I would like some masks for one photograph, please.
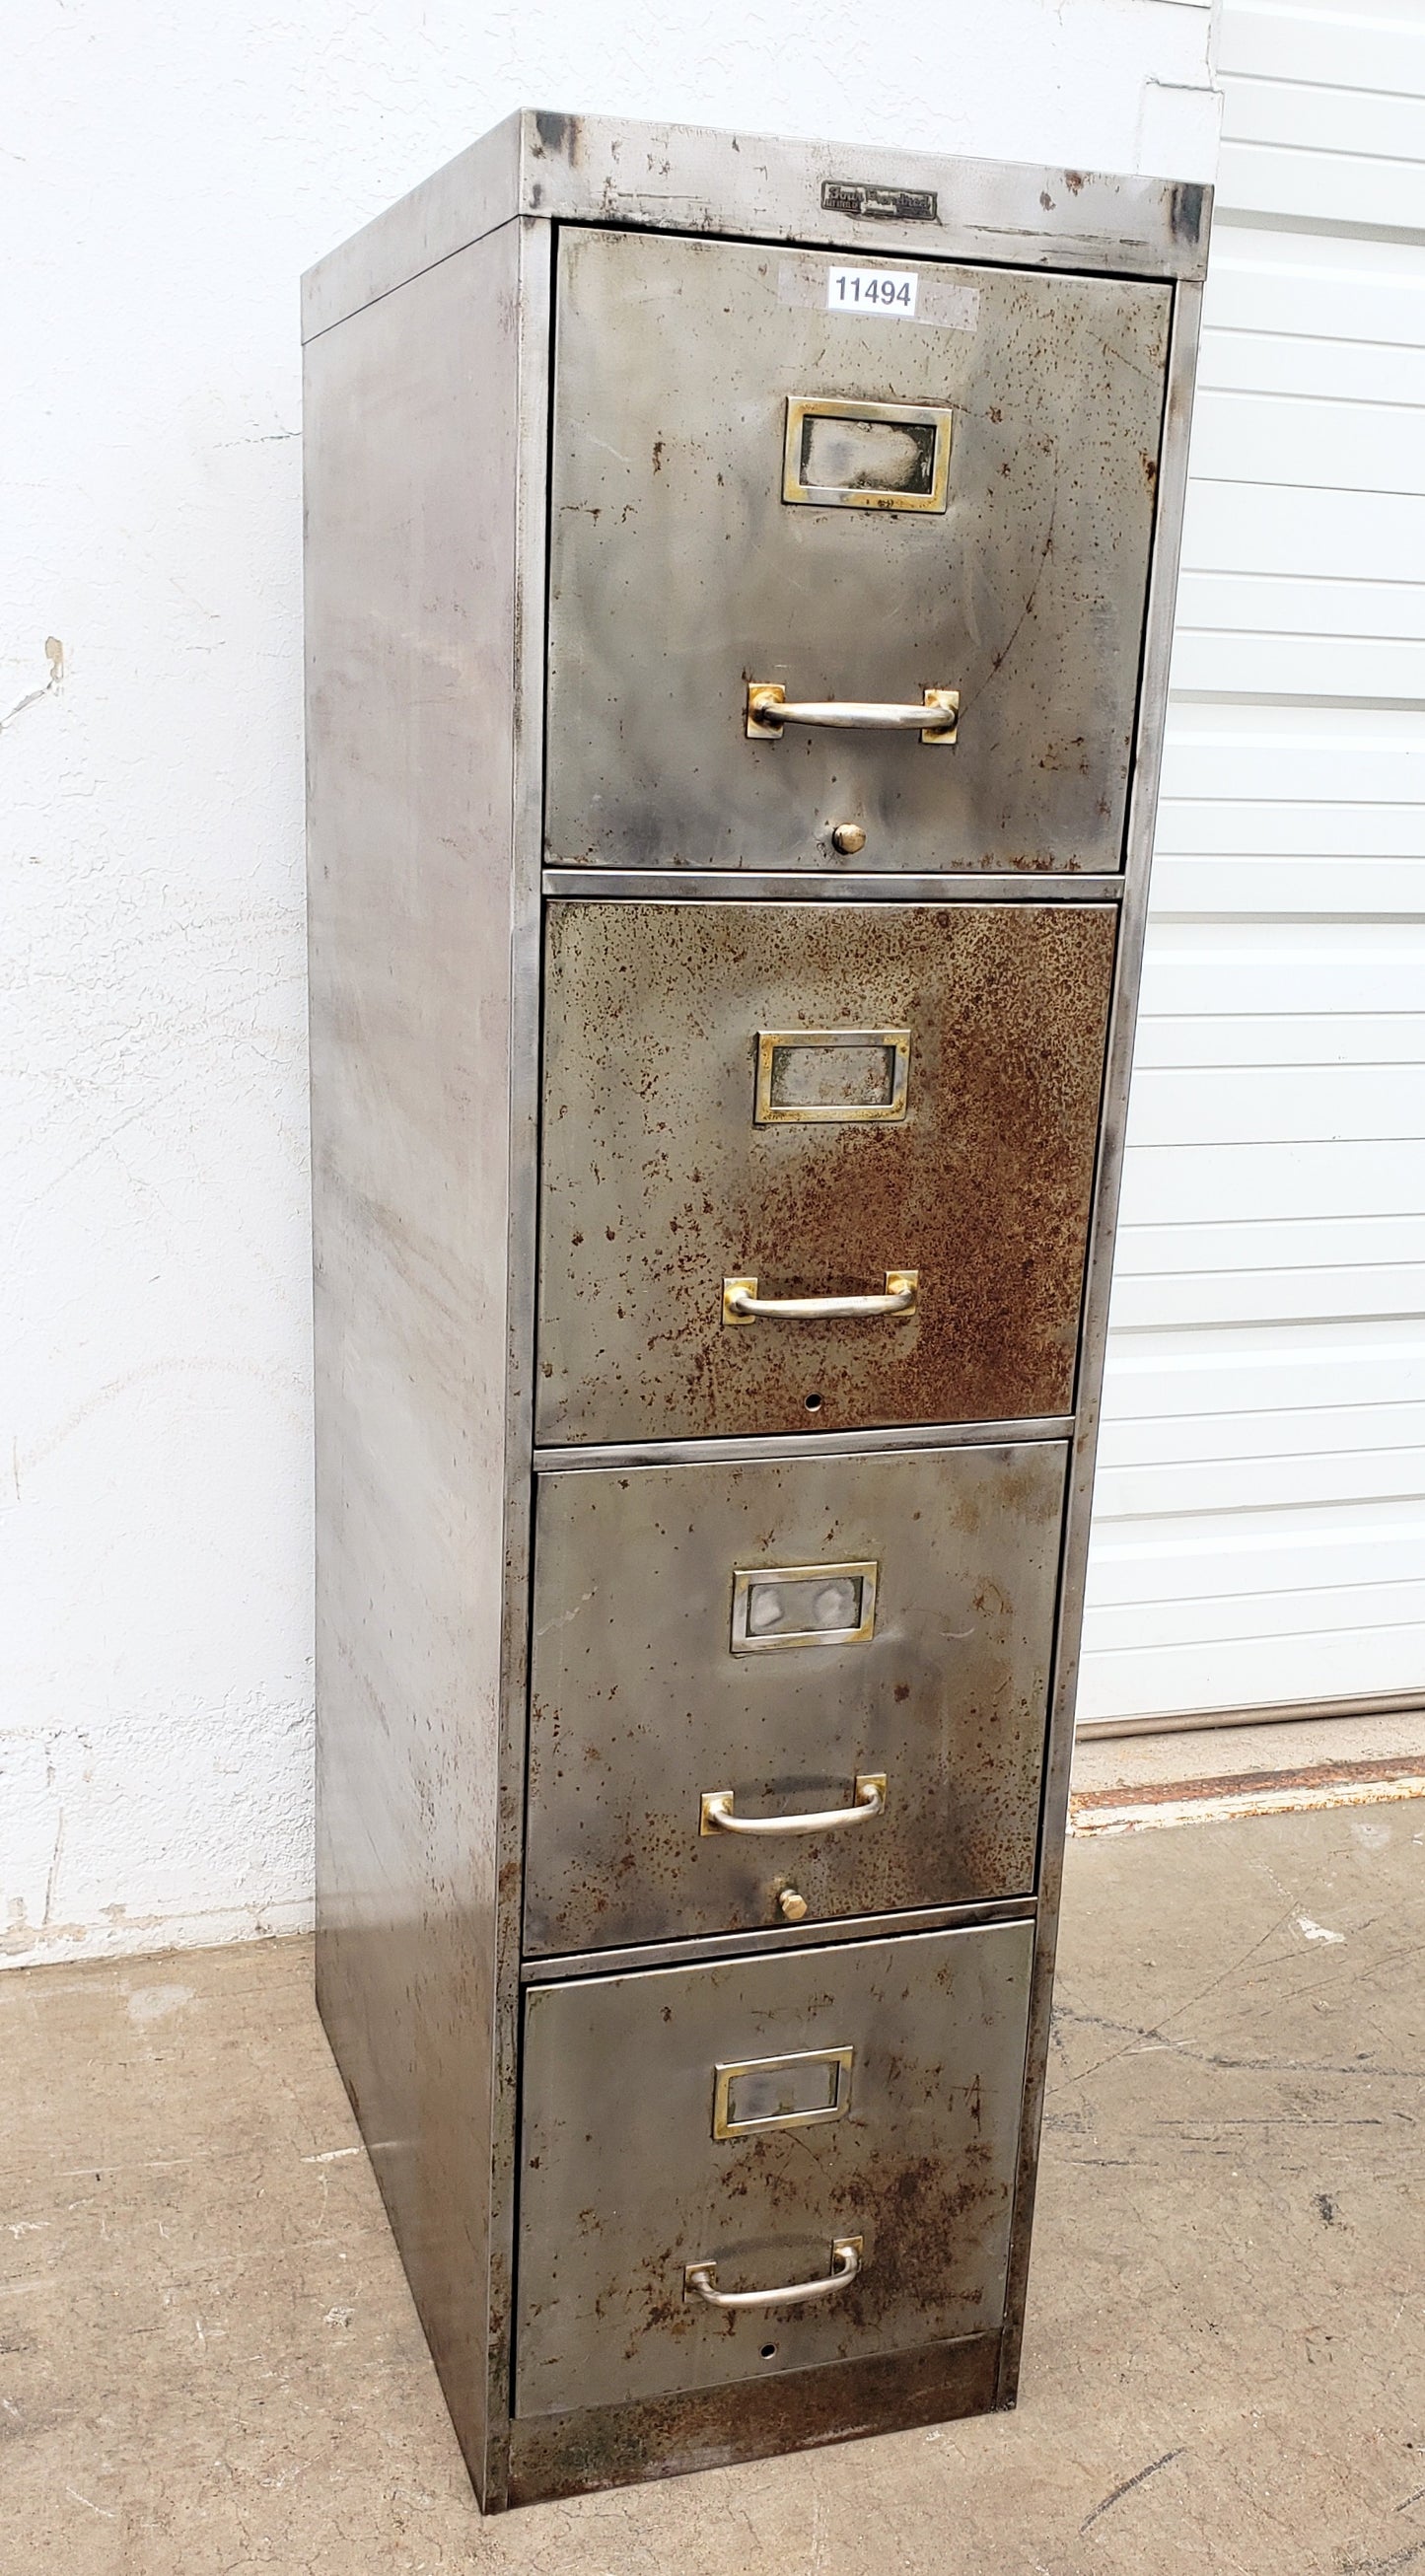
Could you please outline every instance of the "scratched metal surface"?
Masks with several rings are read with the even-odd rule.
[[[1115,925],[1112,906],[619,904],[555,903],[548,915],[541,1278],[535,1438],[549,1444],[1040,1417],[1070,1411]],[[896,1124],[755,1126],[753,1116],[758,1029],[909,1027],[912,1047],[908,1115]],[[920,1269],[918,1312],[890,1319],[722,1324],[723,1277],[756,1274],[764,1296],[866,1293],[901,1265]]]
[[[534,2415],[752,2379],[992,2330],[999,2324],[1008,2247],[1032,1926],[1012,1924],[532,1989],[526,2006],[516,2414]],[[823,2124],[714,2141],[711,2120],[715,2064],[848,2045],[854,2050],[849,2113]],[[862,2276],[825,2301],[782,2310],[719,2312],[684,2298],[684,2266],[714,2260],[720,2288],[761,2288],[824,2274],[835,2236],[863,2236]]]
[[[551,864],[836,867],[829,827],[851,820],[868,834],[859,870],[1118,869],[1121,857],[1158,466],[1171,290],[1162,284],[917,262],[921,304],[913,320],[827,312],[826,276],[844,255],[591,230],[561,236],[552,460],[547,841]],[[789,394],[953,406],[949,510],[942,516],[788,504],[781,498],[784,407]],[[959,745],[928,748],[918,738],[798,731],[755,745],[744,737],[746,680],[781,681],[792,699],[918,700],[924,684],[961,690]]]
[[[1028,1893],[1033,1881],[1066,1447],[1048,1443],[1010,1448],[565,1474],[541,1477],[537,1524],[525,1916],[526,1950],[541,1955],[779,1925],[779,1891],[794,1886],[813,1921]],[[878,1565],[874,1634],[867,1642],[731,1651],[733,1569],[860,1561]],[[730,1786],[740,1816],[846,1807],[858,1772],[888,1776],[884,1813],[820,1835],[747,1839],[699,1832],[701,1794]]]
[[[518,782],[511,642],[519,610],[513,491],[519,435],[519,298],[539,296],[538,251],[511,228],[387,296],[306,353],[309,824],[316,1402],[317,1964],[322,2014],[371,2152],[426,2333],[477,2479],[504,2412],[487,2410],[486,2356],[508,2276],[500,2219],[512,2121],[496,2088],[495,2043],[502,1573],[519,1601],[518,1519],[505,1517],[506,1427],[513,1416],[506,1334],[511,1258],[510,1085],[521,1039],[510,1013],[510,955],[523,900],[509,835]]]

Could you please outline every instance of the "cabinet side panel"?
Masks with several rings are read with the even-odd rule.
[[[505,1478],[514,712],[518,225],[509,225],[324,334],[306,352],[309,862],[317,1408],[318,1994],[326,2026],[359,2117],[458,2430],[474,2466],[484,2451],[492,2129],[493,1979]]]

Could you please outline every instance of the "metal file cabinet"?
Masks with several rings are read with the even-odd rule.
[[[478,2492],[489,2507],[1012,2404],[1018,2374],[1112,1229],[1141,942],[1207,210],[1200,188],[521,114],[312,271],[305,284],[311,973],[317,1371],[319,1996]]]

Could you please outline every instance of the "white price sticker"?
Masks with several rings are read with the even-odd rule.
[[[826,304],[829,311],[848,312],[873,312],[892,318],[913,318],[917,309],[918,273],[859,267],[833,269],[828,273]]]

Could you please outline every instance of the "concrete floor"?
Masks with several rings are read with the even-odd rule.
[[[1017,2414],[527,2511],[481,2527],[343,2097],[309,2003],[309,1952],[302,1942],[11,1973],[0,1981],[0,2173],[0,2567],[6,2576],[392,2576],[764,2576],[1203,2576],[1389,2576],[1425,2562],[1425,2161],[1421,2140],[1424,1803],[1150,1832],[1073,1846],[1024,2388]]]

